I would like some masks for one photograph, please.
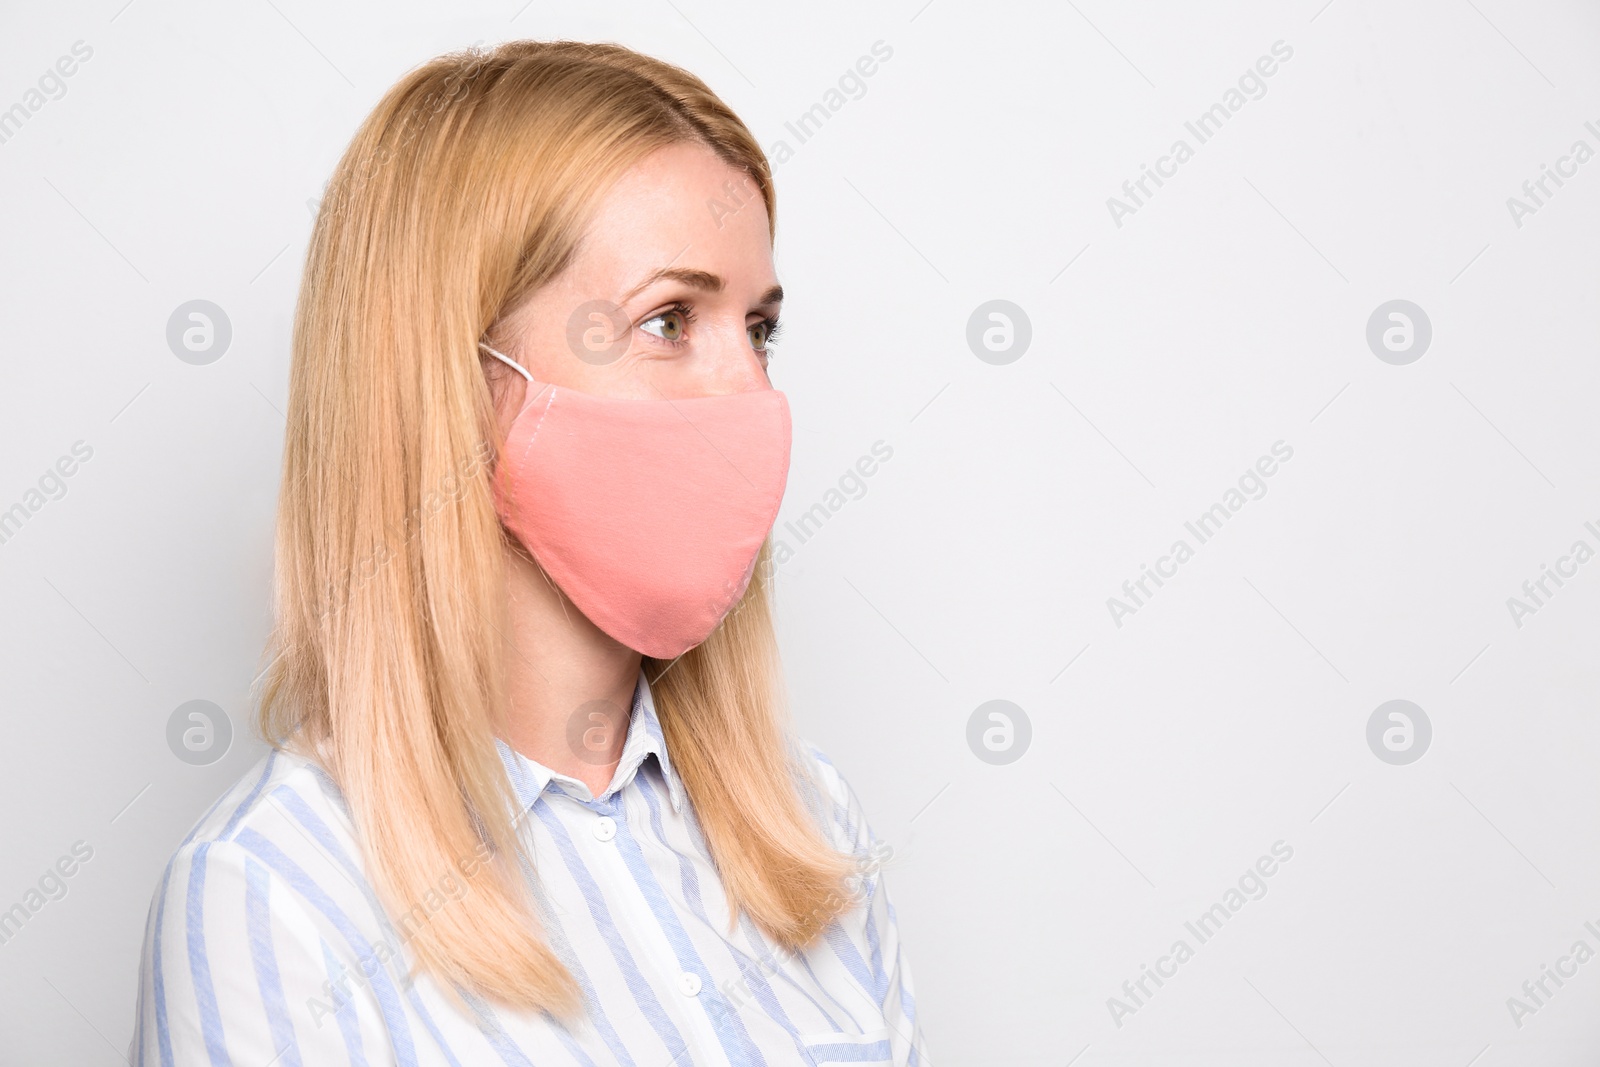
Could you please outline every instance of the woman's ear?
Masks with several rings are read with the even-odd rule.
[[[527,380],[504,363],[480,348],[480,362],[490,394],[501,442],[506,438],[526,396]]]

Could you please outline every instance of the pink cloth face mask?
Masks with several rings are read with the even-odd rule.
[[[705,640],[746,591],[760,549],[775,520],[785,487],[791,451],[791,419],[785,395],[772,389],[672,400],[605,398],[535,381],[522,366],[485,344],[483,348],[527,378],[527,395],[506,439],[494,476],[495,507],[501,518],[575,606],[599,628],[625,646],[653,658],[673,659]]]

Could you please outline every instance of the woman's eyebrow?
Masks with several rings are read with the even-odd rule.
[[[712,293],[722,292],[726,284],[722,276],[699,269],[669,267],[654,271],[617,300],[619,304],[625,303],[644,289],[660,280],[675,280],[696,289]],[[782,285],[774,285],[761,295],[757,302],[758,306],[781,303],[784,297],[784,291]]]

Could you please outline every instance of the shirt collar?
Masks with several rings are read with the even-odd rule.
[[[675,813],[682,813],[684,798],[683,786],[670,762],[663,733],[645,672],[641,667],[634,694],[628,729],[620,759],[610,787],[598,800],[619,791],[633,781],[646,757],[654,755],[667,786],[670,802]],[[570,789],[580,798],[587,789],[576,780],[556,772],[514,750],[502,739],[496,738],[495,743],[520,805],[518,816],[530,809],[547,788]]]

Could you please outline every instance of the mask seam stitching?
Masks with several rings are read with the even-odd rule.
[[[550,387],[550,397],[546,403],[546,407],[528,440],[523,452],[517,461],[517,468],[519,472],[524,468],[527,456],[542,427],[543,423],[553,407],[558,392],[554,387]],[[521,502],[516,498],[521,495],[516,492],[515,486],[518,479],[512,479],[513,490],[512,509],[514,513],[521,509],[517,506]]]

